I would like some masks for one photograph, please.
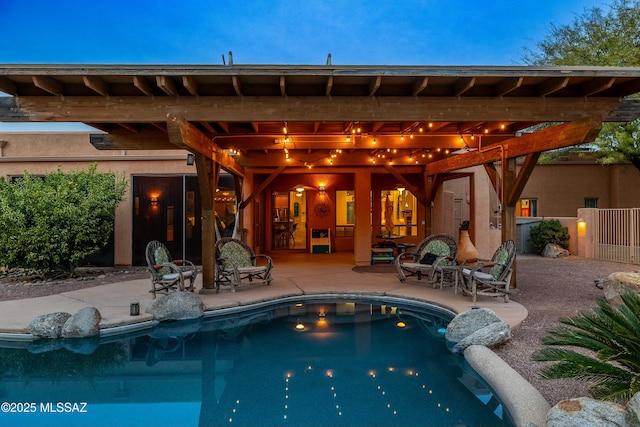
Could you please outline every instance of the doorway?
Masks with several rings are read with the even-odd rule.
[[[274,191],[272,194],[272,205],[273,209],[272,220],[272,235],[271,248],[274,250],[307,250],[307,196],[306,191]]]
[[[201,236],[201,210],[199,189],[196,176],[186,175],[160,176],[132,176],[133,198],[132,265],[146,265],[145,250],[147,243],[152,240],[157,240],[162,242],[166,245],[174,259],[187,259],[197,264],[201,264],[202,243]]]

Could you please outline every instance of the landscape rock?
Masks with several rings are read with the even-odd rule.
[[[548,258],[557,258],[571,255],[569,251],[556,244],[548,243],[543,250],[542,256]]]
[[[102,318],[100,312],[94,307],[84,307],[69,318],[63,326],[61,334],[62,338],[84,338],[94,336],[100,334],[100,329],[99,325]]]
[[[175,292],[168,295],[161,296],[154,300],[146,307],[145,312],[154,316],[155,320],[162,321],[181,320],[197,318],[203,316],[205,309],[204,304],[198,295],[191,292]]]
[[[625,418],[626,412],[624,407],[616,403],[598,400],[586,397],[559,401],[547,414],[547,427],[590,427],[594,426],[605,427],[609,426],[614,427],[618,427],[625,426]]]
[[[627,290],[640,294],[640,273],[636,272],[615,272],[606,277],[604,281],[603,290],[605,299],[612,305],[619,305],[623,303],[620,297],[621,293]]]
[[[510,329],[508,324],[500,319],[493,311],[485,308],[471,310],[457,315],[448,325],[445,333],[445,337],[449,346],[453,352],[462,353],[467,346],[474,345],[479,345],[490,347],[506,342],[510,337]]]
[[[37,316],[31,321],[28,327],[28,332],[36,338],[55,339],[61,336],[62,329],[65,323],[71,316],[71,314],[64,312],[56,312]]]
[[[451,350],[455,353],[463,353],[466,348],[471,345],[480,345],[490,348],[504,343],[510,339],[511,335],[509,325],[503,321],[499,321],[491,324],[480,329],[459,341]]]
[[[640,427],[640,392],[633,395],[627,404],[626,409],[626,417],[625,415],[626,423],[626,427]]]

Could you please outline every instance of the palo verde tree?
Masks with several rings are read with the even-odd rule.
[[[607,12],[598,7],[586,10],[575,18],[571,24],[561,25],[551,25],[550,33],[541,41],[537,42],[534,49],[526,48],[521,60],[530,65],[575,66],[640,66],[640,0],[613,0]],[[629,161],[640,171],[640,119],[629,123],[605,123],[601,132],[595,142],[596,150],[595,154],[603,165],[621,161]]]
[[[78,170],[65,173],[59,169],[42,177],[33,176],[25,172],[24,176],[12,182],[0,178],[0,231],[0,264],[13,268],[21,268],[38,270],[48,275],[60,274],[73,275],[76,268],[83,259],[105,247],[112,231],[116,205],[123,199],[127,185],[123,177],[118,177],[113,173],[98,173],[95,163],[86,170]]]

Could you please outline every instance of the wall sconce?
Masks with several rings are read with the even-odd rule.
[[[158,196],[151,196],[150,200],[151,202],[151,206],[158,206]]]
[[[194,164],[195,157],[193,153],[189,153],[188,155],[187,153],[187,165],[189,166],[193,166]]]
[[[319,194],[321,195],[325,195],[326,190],[325,185],[320,185],[319,188]]]

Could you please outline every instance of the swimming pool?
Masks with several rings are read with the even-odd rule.
[[[204,320],[171,323],[119,337],[86,340],[33,342],[26,348],[0,348],[0,400],[3,404],[0,422],[2,426],[94,426],[355,426],[513,426],[497,397],[461,357],[450,353],[445,344],[442,333],[453,314],[437,307],[394,301],[362,300],[313,300],[290,304],[267,303],[253,310],[231,310]]]

